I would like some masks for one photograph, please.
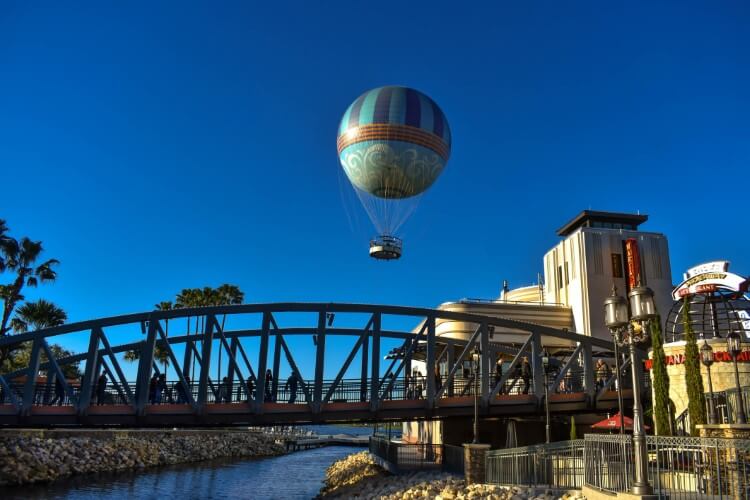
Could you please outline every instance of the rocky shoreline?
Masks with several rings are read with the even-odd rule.
[[[318,498],[327,499],[358,498],[363,499],[409,500],[420,498],[430,498],[446,500],[480,499],[499,500],[551,500],[555,499],[576,500],[585,498],[578,492],[556,494],[519,486],[507,487],[485,484],[477,484],[467,485],[462,477],[442,472],[429,472],[423,471],[400,475],[392,475],[378,466],[369,453],[365,451],[349,456],[332,464],[326,471],[326,481]]]
[[[284,448],[272,434],[234,429],[173,431],[158,430],[79,431],[38,431],[6,430],[0,431],[0,486],[20,485],[53,480],[80,474],[142,469],[148,467],[200,461],[221,458],[259,457],[284,454]]]

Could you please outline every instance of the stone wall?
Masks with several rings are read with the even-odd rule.
[[[672,356],[678,363],[666,365],[670,383],[669,397],[675,404],[675,415],[680,415],[687,407],[687,391],[685,380],[684,362],[679,362],[685,351],[685,341],[664,344],[664,349],[666,357]],[[711,367],[711,378],[714,392],[722,391],[736,388],[733,361],[724,359],[722,353],[726,351],[726,339],[720,338],[707,340],[714,351],[716,360]],[[743,361],[738,361],[738,368],[741,386],[750,385],[750,363]],[[701,370],[705,392],[709,390],[707,368],[701,364]],[[698,349],[703,345],[703,340],[698,339]],[[649,358],[653,355],[649,352]]]
[[[1,430],[0,435],[0,485],[17,485],[52,480],[76,474],[107,472],[206,460],[217,458],[277,455],[284,452],[283,446],[276,443],[273,436],[258,432],[231,430],[73,430]]]

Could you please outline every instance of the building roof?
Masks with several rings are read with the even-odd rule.
[[[567,236],[576,230],[581,227],[603,227],[593,223],[601,223],[618,224],[631,226],[625,229],[636,230],[640,224],[648,220],[648,216],[644,214],[633,214],[610,212],[584,210],[566,224],[556,231],[559,236]]]

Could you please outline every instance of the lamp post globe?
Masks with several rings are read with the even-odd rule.
[[[742,388],[740,384],[737,361],[742,351],[742,343],[740,335],[734,331],[727,336],[727,350],[732,357],[734,366],[736,388],[737,392],[737,405],[735,423],[740,424],[745,424],[747,423],[744,405],[744,398],[742,392]]]
[[[612,331],[623,328],[628,324],[628,302],[622,297],[617,295],[616,287],[613,286],[612,295],[604,300],[605,316],[605,324],[610,331]]]
[[[628,295],[631,312],[631,319],[637,321],[647,321],[655,319],[658,316],[655,307],[653,291],[649,288],[642,286],[632,288]]]
[[[709,391],[709,424],[716,424],[716,418],[711,373],[710,369],[714,361],[712,348],[704,338],[704,343],[700,350],[701,363],[706,366]]]

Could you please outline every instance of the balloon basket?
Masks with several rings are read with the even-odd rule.
[[[371,257],[380,260],[394,260],[401,257],[403,244],[401,239],[392,236],[382,235],[370,241],[370,248],[369,253]]]

